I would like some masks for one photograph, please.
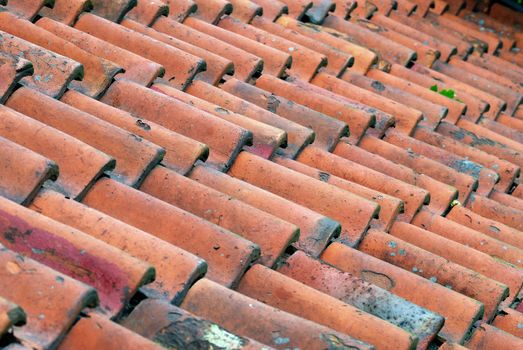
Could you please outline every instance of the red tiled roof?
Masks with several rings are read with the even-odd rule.
[[[520,179],[523,156],[523,14],[493,1],[395,0],[353,1],[319,0],[0,0],[0,347],[7,349],[390,349],[523,349],[523,186]]]

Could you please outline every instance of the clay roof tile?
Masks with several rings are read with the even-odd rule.
[[[138,186],[150,169],[160,162],[163,157],[165,150],[152,143],[102,120],[74,108],[66,104],[27,88],[20,88],[7,101],[6,105],[49,126],[56,128],[84,142],[113,157],[116,161],[116,168],[110,171],[110,175],[119,181],[131,186]]]
[[[202,279],[193,286],[181,306],[183,308],[196,315],[217,323],[238,335],[252,338],[260,342],[282,349],[286,348],[303,347],[323,348],[334,344],[363,350],[375,349],[371,345],[355,339],[347,335],[329,328],[280,310],[234,291],[225,288],[207,279]],[[212,307],[214,303],[219,303],[221,308]]]
[[[31,259],[15,253],[0,245],[0,275],[2,279],[2,289],[0,293],[0,297],[8,299],[23,308],[27,316],[27,323],[19,327],[14,327],[13,332],[14,336],[32,348],[45,348],[57,345],[61,339],[68,331],[83,308],[96,306],[98,299],[95,290],[80,282]]]
[[[210,346],[222,347],[224,345],[228,345],[239,350],[272,350],[267,345],[259,343],[254,340],[236,335],[223,328],[218,324],[196,316],[183,309],[168,303],[155,299],[147,299],[140,303],[124,321],[123,326],[168,348],[179,347],[190,347],[194,344],[204,344]]]
[[[72,198],[81,198],[97,178],[101,176],[103,172],[112,170],[115,166],[115,160],[104,153],[70,136],[47,125],[4,106],[0,106],[0,115],[2,119],[0,126],[0,136],[17,143],[55,162],[60,170],[60,175],[56,181],[52,183],[52,187]]]
[[[74,60],[82,64],[84,69],[82,81],[74,80],[69,83],[69,87],[91,96],[97,98],[103,93],[110,84],[115,76],[124,70],[116,64],[103,58],[93,55],[58,36],[53,34],[38,26],[24,19],[19,19],[7,12],[0,14],[0,28],[12,34],[57,53],[61,54]]]
[[[50,179],[55,181],[58,176],[58,167],[55,163],[44,157],[26,148],[4,138],[0,137],[0,147],[2,151],[0,154],[0,195],[20,204],[25,205],[31,202],[33,198],[40,189],[44,182]]]
[[[150,263],[156,267],[156,278],[154,282],[141,287],[141,292],[150,297],[156,297],[176,302],[182,299],[192,283],[206,273],[207,265],[203,260],[189,253],[154,236],[75,201],[66,198],[62,195],[51,190],[46,190],[40,192],[30,206],[31,209],[46,216],[77,229],[128,253],[137,258]],[[172,264],[175,260],[177,264]]]

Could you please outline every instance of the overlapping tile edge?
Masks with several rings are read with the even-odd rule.
[[[519,185],[523,149],[523,13],[490,1],[434,0],[116,0],[7,0],[0,3],[0,347],[8,349],[210,349],[523,349],[523,185]]]

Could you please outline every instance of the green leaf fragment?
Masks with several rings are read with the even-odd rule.
[[[451,99],[454,99],[455,94],[454,90],[450,89],[444,89],[440,91],[440,94],[447,97]]]

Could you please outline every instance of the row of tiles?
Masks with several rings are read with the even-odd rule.
[[[325,177],[325,175],[322,176]],[[257,162],[256,164],[258,164]],[[328,174],[327,175],[328,177]]]

